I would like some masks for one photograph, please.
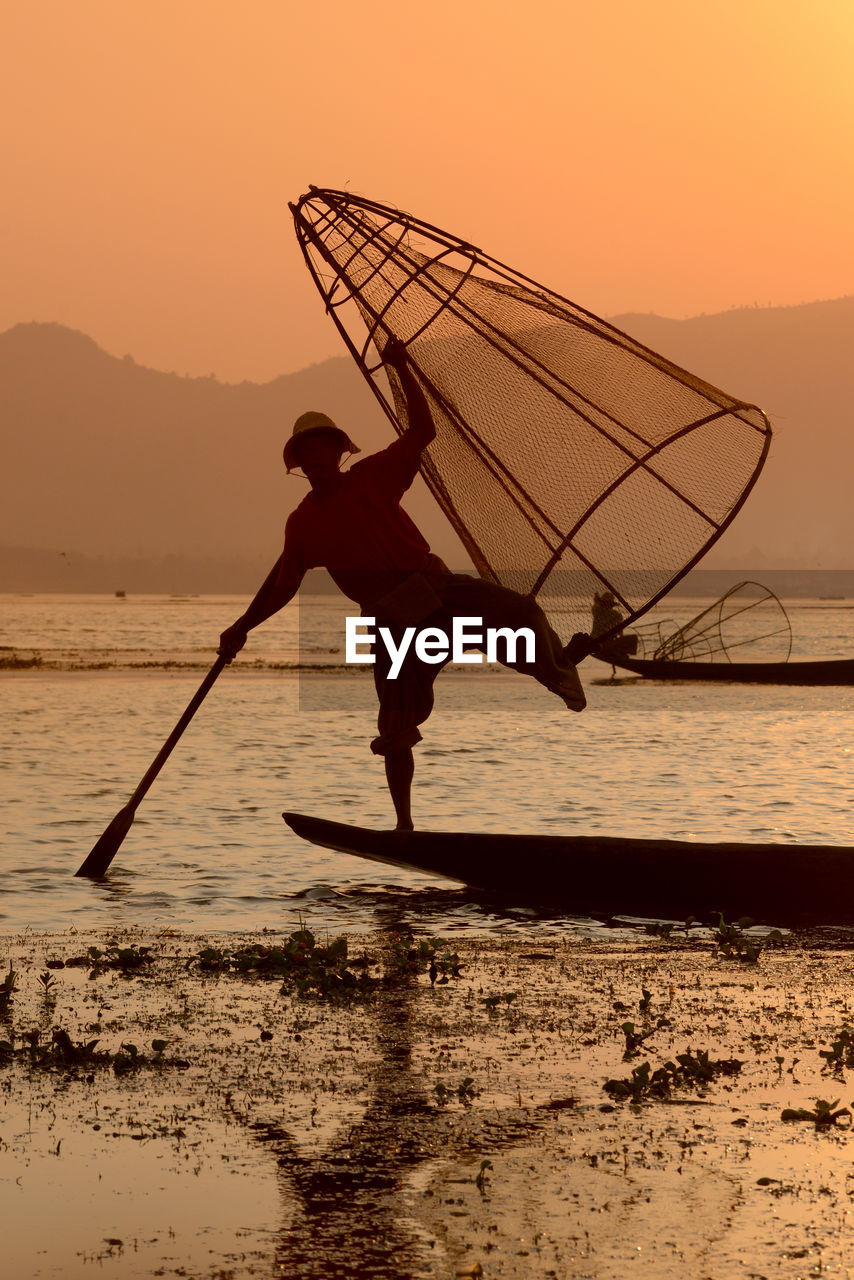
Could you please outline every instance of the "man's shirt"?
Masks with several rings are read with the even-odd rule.
[[[411,573],[425,569],[430,559],[430,546],[399,502],[417,474],[421,448],[405,434],[385,449],[358,462],[340,474],[334,488],[323,496],[310,492],[287,519],[282,569],[295,571],[300,576],[310,568],[325,567],[341,591],[364,608],[371,606]]]

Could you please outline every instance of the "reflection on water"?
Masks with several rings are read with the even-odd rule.
[[[417,995],[415,976],[384,992],[373,1002],[370,1013],[376,1028],[376,1050],[380,1058],[371,1076],[369,1100],[360,1120],[317,1155],[304,1155],[284,1127],[261,1125],[257,1135],[276,1151],[288,1226],[281,1234],[276,1261],[284,1275],[299,1275],[306,1280],[323,1280],[335,1272],[393,1280],[411,1272],[417,1261],[418,1243],[401,1214],[403,1185],[407,1171],[430,1156],[420,1130],[436,1109],[428,1106],[422,1077],[413,1076],[411,1069],[413,1002]]]
[[[331,1276],[363,1276],[378,1280],[395,1280],[424,1273],[442,1264],[432,1249],[435,1244],[408,1211],[414,1170],[442,1157],[471,1150],[486,1155],[530,1137],[537,1125],[518,1114],[490,1109],[488,1123],[477,1113],[450,1121],[432,1096],[428,1097],[424,1071],[412,1063],[417,1003],[426,996],[414,973],[396,979],[372,1001],[368,1014],[374,1028],[376,1057],[368,1081],[368,1101],[359,1119],[337,1133],[321,1152],[306,1155],[284,1125],[269,1122],[255,1125],[256,1136],[277,1154],[285,1219],[275,1258],[282,1274],[308,1280],[326,1280]],[[391,956],[404,952],[412,936],[406,926],[388,926],[383,937]]]

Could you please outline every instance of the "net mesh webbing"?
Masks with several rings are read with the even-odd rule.
[[[405,214],[349,193],[313,188],[291,207],[306,262],[334,321],[398,432],[407,429],[407,409],[396,378],[385,379],[381,354],[390,336],[405,344],[412,369],[427,397],[438,435],[423,456],[421,471],[482,576],[537,598],[563,638],[589,627],[590,601],[603,588],[613,593],[628,622],[640,615],[694,564],[730,522],[760,472],[771,432],[765,414],[691,375],[596,317],[451,236]]]
[[[723,596],[680,627],[662,622],[637,628],[641,643],[637,657],[676,662],[764,662],[785,663],[790,656],[792,640],[789,618],[780,600],[771,590],[753,581],[743,581],[730,588]]]

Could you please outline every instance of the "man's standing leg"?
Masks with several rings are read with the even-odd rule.
[[[414,831],[411,813],[411,791],[414,774],[414,757],[411,747],[399,750],[389,751],[385,753],[385,770],[387,782],[397,818],[396,831]]]
[[[418,728],[429,716],[433,707],[433,685],[440,667],[422,662],[412,648],[408,651],[396,679],[390,679],[391,660],[386,645],[376,645],[374,651],[374,681],[379,700],[378,735],[371,743],[372,752],[384,757],[386,779],[396,815],[396,830],[411,832],[414,828],[411,812],[411,793],[414,774],[414,757],[412,748],[422,739]],[[393,631],[395,643],[400,644],[400,631]],[[429,621],[444,621],[440,615],[434,615]]]

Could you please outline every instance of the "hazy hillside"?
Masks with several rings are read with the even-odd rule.
[[[169,557],[206,565],[203,589],[211,589],[217,562],[223,562],[225,589],[273,559],[278,549],[285,516],[305,490],[305,482],[284,474],[280,448],[295,416],[309,407],[326,410],[368,451],[390,440],[390,428],[350,358],[342,356],[266,384],[223,385],[212,378],[189,378],[136,366],[131,357],[112,358],[86,336],[54,324],[20,324],[0,335],[0,389],[6,422],[4,460],[0,483],[0,589],[22,589],[21,574],[38,561],[50,578],[50,563],[22,550],[50,551],[57,559],[58,587],[68,580],[65,559],[101,557],[101,567]],[[679,322],[645,314],[617,317],[614,323],[687,368],[766,410],[776,430],[770,458],[753,495],[708,564],[846,567],[854,563],[854,507],[850,494],[854,443],[854,297],[787,308],[738,310]],[[457,565],[466,559],[423,485],[408,504],[439,552]],[[41,569],[33,589],[46,587]]]
[[[264,384],[225,385],[212,378],[189,378],[136,366],[131,358],[112,358],[85,335],[54,324],[20,324],[0,335],[0,394],[5,412],[7,441],[0,484],[0,546],[56,550],[102,557],[183,557],[273,561],[280,548],[285,517],[307,490],[306,480],[286,475],[280,450],[296,416],[310,408],[322,409],[344,426],[365,452],[391,442],[392,430],[348,355]],[[416,519],[436,529],[436,550],[460,561],[459,545],[420,480],[408,504]]]

